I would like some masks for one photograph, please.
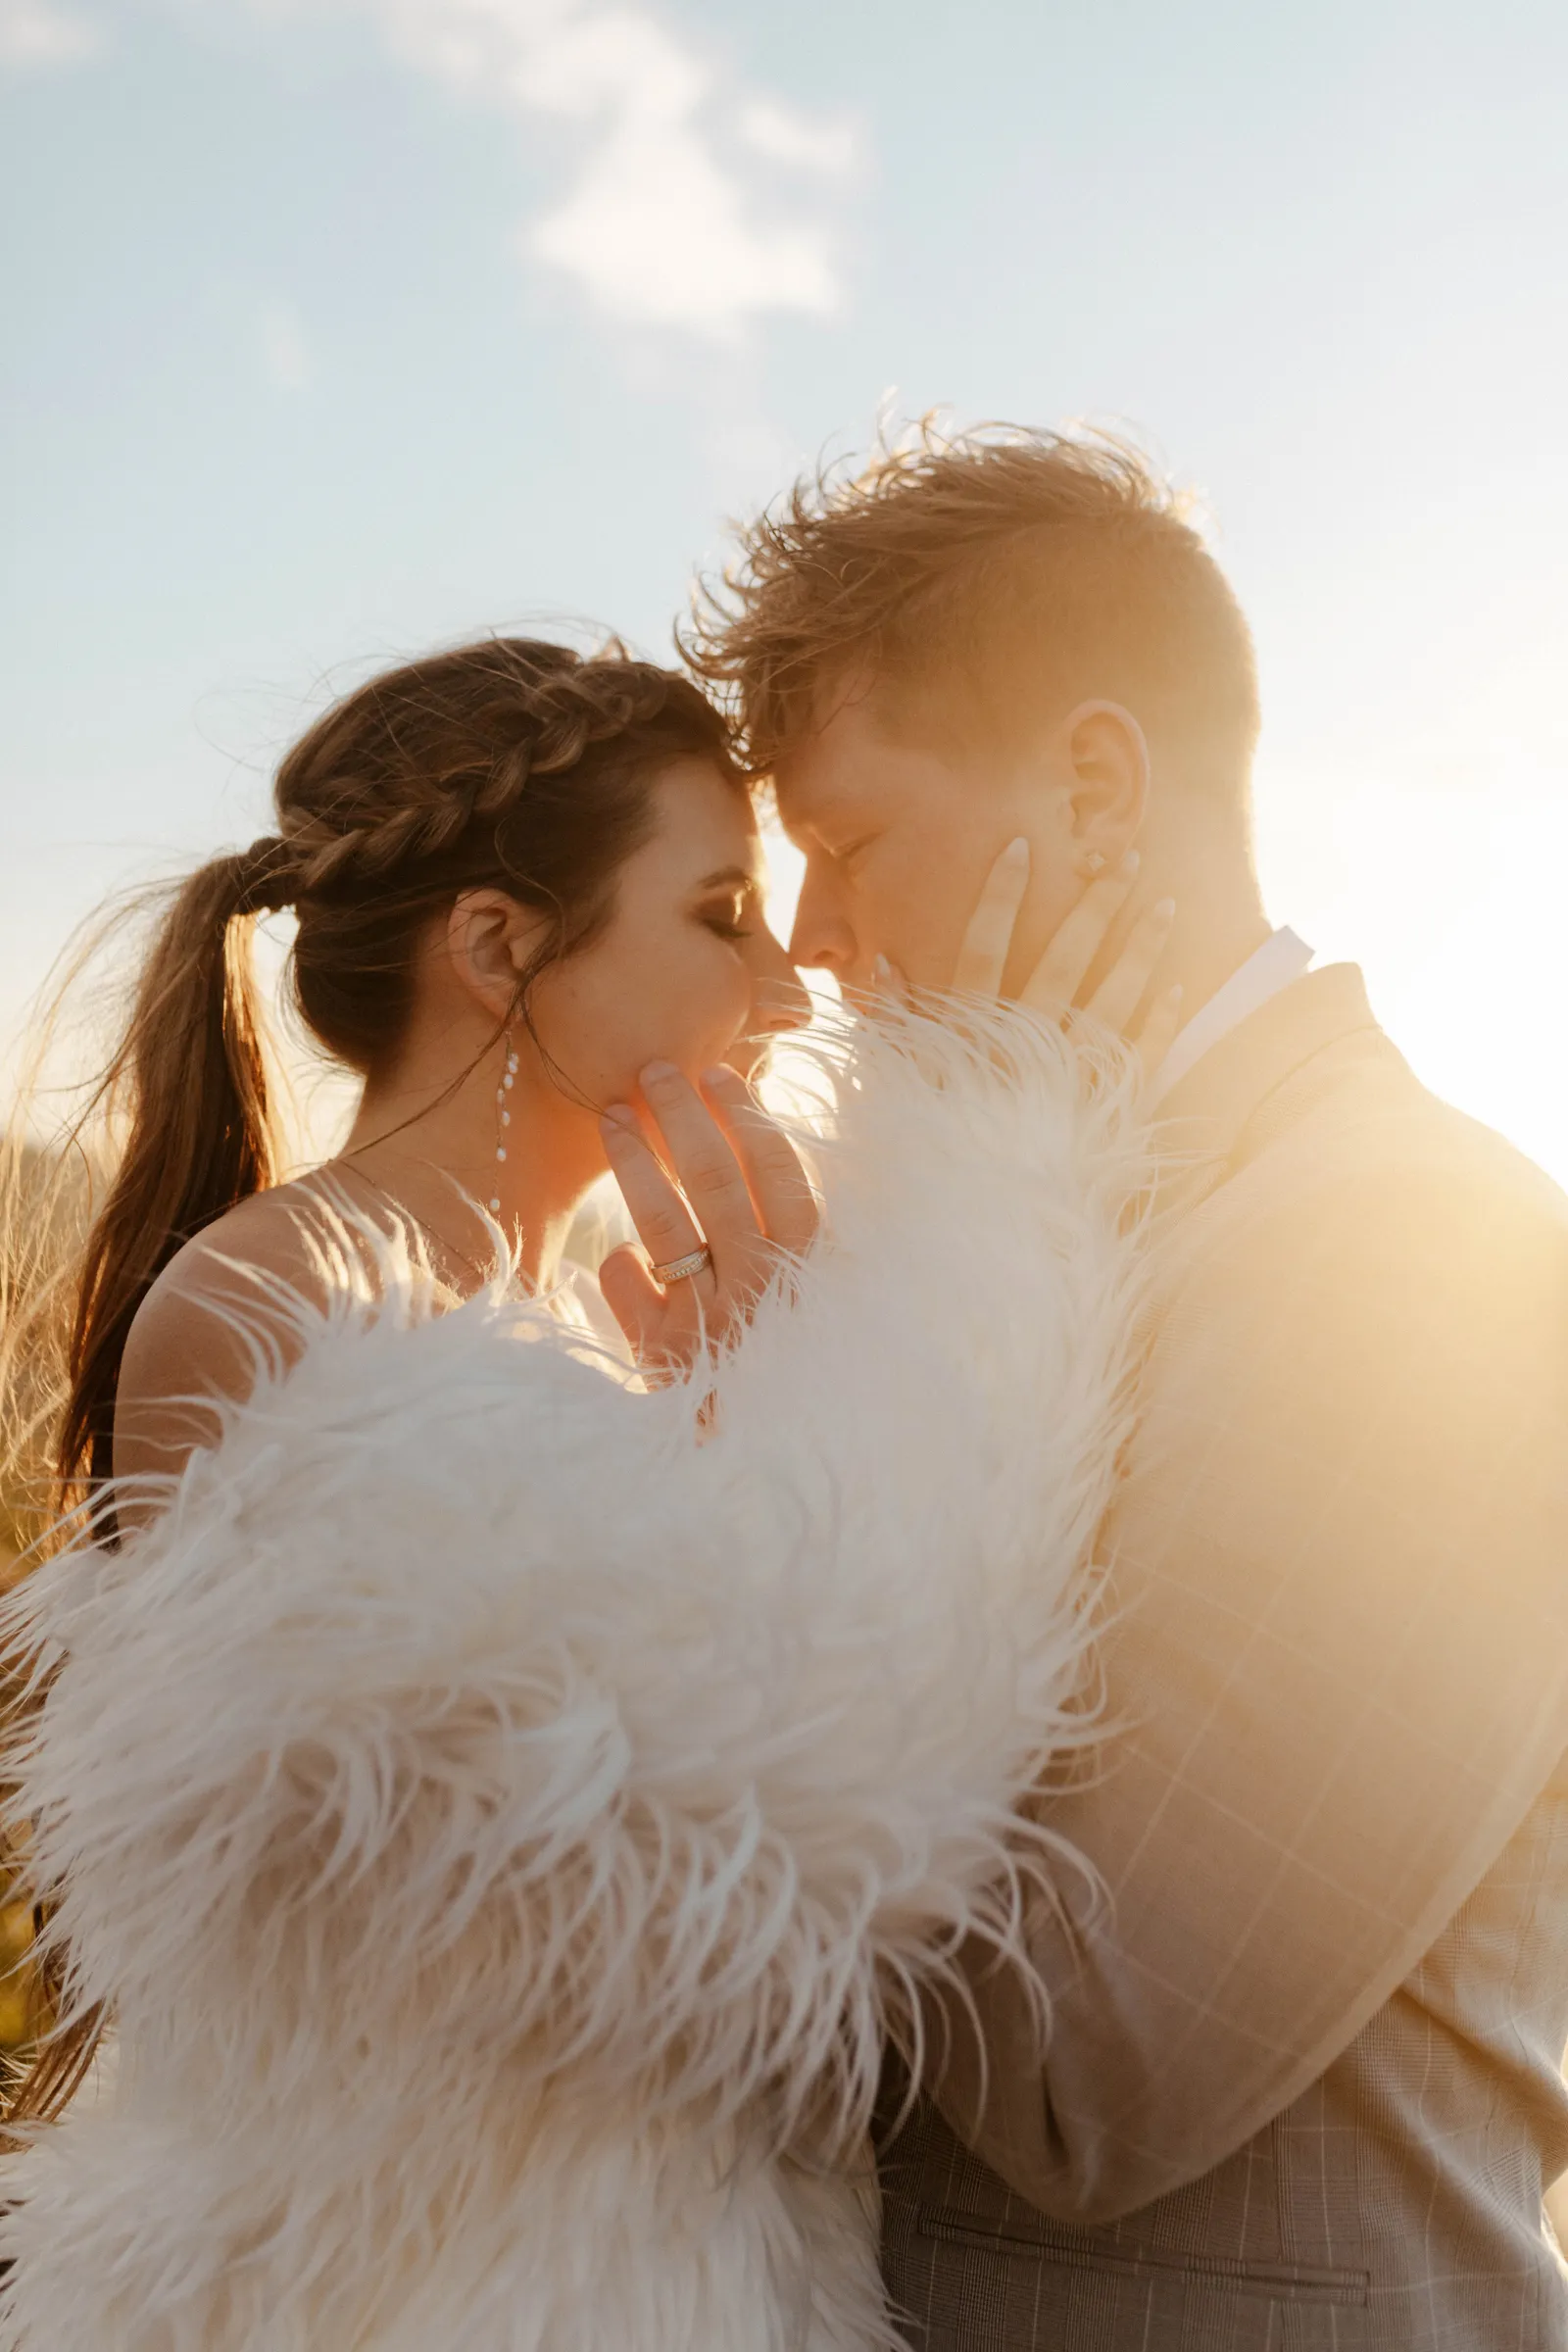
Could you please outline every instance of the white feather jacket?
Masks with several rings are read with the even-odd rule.
[[[2,2352],[859,2352],[900,2341],[880,2295],[864,2129],[889,2014],[965,1932],[1007,1937],[1023,1863],[1012,1803],[1078,1726],[1088,1564],[1124,1427],[1141,1166],[1126,1069],[1000,1010],[977,1045],[916,1014],[825,1044],[813,1147],[827,1198],[827,1239],[766,1298],[745,1342],[711,1374],[649,1395],[613,1375],[543,1310],[491,1297],[434,1315],[408,1271],[376,1310],[350,1278],[292,1371],[267,1376],[147,1534],[42,1566],[11,1605],[6,1638],[37,1644],[53,1683],[13,1770],[81,2000],[111,2006],[117,2064],[104,2088],[6,2166]]]

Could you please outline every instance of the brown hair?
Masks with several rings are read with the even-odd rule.
[[[1260,719],[1250,634],[1230,587],[1171,490],[1136,447],[1116,439],[992,425],[948,439],[928,420],[905,441],[880,448],[866,465],[824,467],[742,533],[740,560],[703,595],[682,646],[695,671],[731,702],[750,770],[762,776],[825,718],[824,701],[866,677],[936,740],[1015,742],[1040,721],[1091,697],[1119,701],[1220,790],[1244,788]]]
[[[247,919],[264,909],[292,906],[299,921],[291,967],[294,999],[308,1028],[332,1056],[369,1076],[396,1056],[411,1013],[416,949],[423,927],[464,889],[491,884],[551,918],[544,940],[518,983],[517,1016],[527,1020],[527,992],[543,967],[584,945],[610,914],[618,867],[652,829],[649,786],[658,768],[690,755],[732,769],[723,718],[691,682],[613,649],[591,660],[542,640],[494,639],[437,655],[374,678],[329,710],[285,757],[275,778],[276,834],[202,866],[172,896],[145,961],[123,1036],[93,1097],[93,1109],[120,1102],[126,1139],[81,1254],[68,1343],[67,1388],[56,1451],[60,1483],[67,1494],[109,1473],[116,1390],[128,1327],[153,1281],[188,1238],[273,1179],[275,1151]]]

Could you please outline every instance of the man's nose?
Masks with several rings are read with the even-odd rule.
[[[808,868],[801,892],[788,951],[791,963],[797,967],[826,969],[841,979],[853,969],[858,949],[855,934],[831,892],[816,881]]]

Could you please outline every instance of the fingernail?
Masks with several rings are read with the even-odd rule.
[[[1177,983],[1166,991],[1166,1001],[1173,1006],[1181,1002],[1185,993],[1183,984]]]
[[[613,1103],[607,1106],[602,1114],[601,1124],[635,1131],[638,1123],[634,1112],[627,1104]]]
[[[1019,836],[1013,839],[1007,846],[1003,855],[1003,862],[1015,866],[1027,864],[1030,857],[1030,846],[1026,837]]]
[[[702,1085],[709,1089],[722,1088],[728,1083],[735,1081],[739,1074],[730,1065],[713,1065],[702,1071]]]
[[[884,954],[878,953],[872,959],[872,976],[878,987],[886,987],[891,977],[891,963]]]
[[[1170,920],[1175,914],[1175,901],[1170,898],[1165,898],[1155,904],[1152,910],[1153,917],[1162,920]]]
[[[1129,849],[1125,854],[1120,863],[1119,871],[1125,877],[1130,878],[1136,874],[1141,864],[1140,853],[1135,849]]]
[[[657,1085],[678,1077],[679,1073],[675,1065],[663,1060],[656,1060],[645,1065],[639,1074],[639,1080],[645,1087],[651,1083]]]

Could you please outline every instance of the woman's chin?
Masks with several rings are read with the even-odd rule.
[[[764,1069],[768,1057],[769,1040],[741,1037],[725,1053],[716,1058],[725,1065],[733,1069],[749,1083]]]

